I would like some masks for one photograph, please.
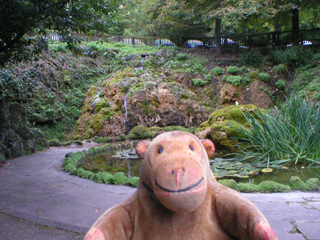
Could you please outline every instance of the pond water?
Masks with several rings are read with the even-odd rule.
[[[103,171],[113,174],[117,172],[124,172],[128,177],[139,176],[141,164],[141,160],[136,154],[134,149],[114,150],[111,149],[110,151],[103,153],[91,156],[84,160],[81,164],[84,169],[94,172],[98,172]]]
[[[253,164],[236,162],[229,159],[216,158],[211,160],[210,161],[210,166],[214,174],[217,179],[234,179],[238,182],[251,182],[257,184],[266,180],[272,180],[280,183],[287,184],[291,176],[298,176],[304,181],[314,177],[319,178],[320,176],[320,168],[300,168],[296,167],[290,168],[266,168],[266,165],[262,164]],[[91,156],[84,160],[81,165],[85,169],[94,172],[104,171],[109,173],[124,172],[128,177],[139,176],[141,164],[141,161],[132,147],[127,149],[110,149],[110,151]]]

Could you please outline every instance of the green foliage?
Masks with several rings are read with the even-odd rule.
[[[224,72],[223,68],[219,67],[216,67],[212,69],[212,72],[217,76],[221,76]]]
[[[280,164],[295,165],[299,164],[309,166],[317,166],[320,162],[320,109],[318,105],[298,96],[292,96],[282,108],[278,109],[274,109],[272,113],[257,112],[253,114],[247,111],[245,116],[250,127],[249,129],[239,126],[239,132],[246,136],[242,139],[246,144],[238,146],[241,151],[237,157],[243,161],[253,161],[266,163],[269,167],[270,164]]]
[[[0,163],[3,162],[7,161],[6,160],[6,156],[5,158],[4,154],[0,153]]]
[[[284,49],[286,50],[275,50],[271,51],[271,60],[272,60],[274,64],[284,64],[290,68],[294,69],[294,68],[302,66],[306,64],[310,60],[310,56],[312,56],[312,50],[308,48],[300,47],[290,47],[286,48]]]
[[[50,146],[61,146],[62,145],[60,141],[57,139],[50,139],[52,140],[48,140],[49,147]]]
[[[258,186],[259,191],[263,193],[276,192],[289,192],[291,190],[289,186],[283,184],[277,183],[273,181],[262,181]]]
[[[259,73],[258,75],[261,80],[267,82],[269,82],[271,78],[269,74],[265,73]]]
[[[299,177],[295,176],[291,176],[289,180],[288,184],[292,190],[297,190],[306,191],[308,187],[307,184],[302,181]]]
[[[273,69],[274,72],[279,75],[285,75],[289,73],[289,71],[286,65],[284,64],[281,64],[274,66]]]
[[[308,188],[308,190],[312,191],[316,191],[320,190],[320,180],[317,178],[311,178],[307,180],[306,183],[306,184]]]
[[[199,78],[195,78],[193,79],[192,80],[193,84],[196,86],[203,86],[209,83],[209,81],[206,81],[205,79],[205,81]]]
[[[55,41],[51,41],[53,42],[50,42],[49,46],[51,51],[54,52],[62,52],[66,53],[68,50],[68,44],[65,42]]]
[[[289,183],[288,185],[282,184],[272,181],[264,181],[257,185],[258,184],[248,183],[237,183],[235,180],[231,179],[226,179],[218,180],[219,183],[236,190],[240,192],[244,192],[248,193],[255,192],[267,193],[280,192],[288,192],[292,190],[311,191],[316,191],[320,189],[320,180],[317,178],[312,178],[308,179],[305,184],[299,177],[292,177],[290,178]]]
[[[94,62],[88,61],[87,57],[82,57],[76,56],[70,53],[56,53],[55,57],[49,54],[45,54],[37,61],[24,62],[12,64],[8,64],[5,68],[0,68],[0,88],[2,93],[2,97],[8,102],[21,102],[27,109],[27,121],[43,131],[48,139],[58,139],[63,142],[66,137],[66,131],[70,131],[79,115],[85,96],[86,89],[94,82],[96,77],[101,76],[107,73],[109,66],[103,62],[98,60]],[[97,105],[98,109],[107,106],[107,103],[103,101]]]
[[[106,143],[111,142],[114,140],[112,138],[108,137],[94,137],[93,140],[98,143]]]
[[[241,85],[244,81],[244,78],[241,76],[226,76],[225,81],[226,81],[236,86],[240,86],[240,83]]]
[[[128,179],[128,182],[130,186],[134,187],[138,187],[139,181],[139,177],[132,177]]]
[[[249,50],[249,51],[242,54],[240,60],[241,63],[245,65],[257,68],[261,67],[264,63],[265,63],[266,59],[261,53],[260,51],[256,50]]]
[[[100,172],[96,174],[95,175],[97,176],[92,179],[97,182],[101,182],[104,183],[109,184],[113,183],[113,175],[109,173],[104,172]]]
[[[218,180],[219,183],[224,185],[230,188],[235,189],[236,189],[237,185],[237,182],[233,179],[221,179],[223,180]]]
[[[286,80],[282,79],[279,80],[275,83],[276,87],[281,89],[282,87],[283,89],[286,84]]]
[[[210,74],[208,74],[204,76],[204,79],[208,82],[212,81],[212,75]]]
[[[236,74],[241,72],[241,68],[240,68],[236,66],[228,66],[226,70],[228,72],[226,73],[232,74]]]
[[[250,183],[238,183],[236,187],[236,190],[242,192],[248,193],[257,192],[260,190],[258,185]]]
[[[118,172],[114,174],[113,177],[113,183],[117,185],[123,185],[127,184],[129,180],[127,176],[122,172]]]
[[[7,1],[3,2],[0,14],[1,18],[0,33],[0,66],[13,56],[17,59],[20,59],[28,54],[28,46],[32,43],[35,45],[44,45],[46,41],[41,37],[39,41],[34,41],[33,36],[36,34],[44,36],[49,30],[58,33],[68,44],[71,49],[77,41],[70,35],[75,32],[87,32],[91,30],[106,31],[108,30],[111,19],[115,16],[115,12],[118,8],[119,3],[115,2],[100,2],[95,0],[87,1],[75,0],[71,2],[65,1],[58,1],[44,0],[40,1],[24,0],[16,0],[12,1]],[[37,53],[39,54],[41,51],[34,51],[29,54],[29,57]],[[72,21],[66,21],[66,19],[72,19]],[[47,47],[37,47],[44,49]]]
[[[149,128],[141,125],[137,125],[139,126],[134,127],[129,133],[127,137],[129,139],[144,139],[153,137],[153,135]]]
[[[184,61],[188,59],[188,55],[187,54],[179,53],[178,55],[177,53],[176,59],[179,61]]]

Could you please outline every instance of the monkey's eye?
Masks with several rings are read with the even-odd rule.
[[[191,145],[189,145],[189,148],[193,151],[194,151],[194,147]]]
[[[160,155],[163,151],[163,147],[159,147],[158,152]]]

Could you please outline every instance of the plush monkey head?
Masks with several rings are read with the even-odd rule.
[[[148,141],[143,141],[139,142],[136,148],[136,152],[143,161],[140,176],[140,184],[145,184],[148,188],[152,190],[156,197],[162,205],[172,211],[179,212],[190,212],[196,210],[202,203],[206,194],[208,181],[214,179],[213,175],[209,167],[209,161],[208,156],[211,156],[215,150],[214,144],[209,140],[204,140],[200,141],[197,137],[189,133],[180,131],[174,131],[161,134],[155,138],[152,142]]]

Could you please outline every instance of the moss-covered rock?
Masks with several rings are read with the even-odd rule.
[[[139,125],[135,127],[129,132],[129,133],[127,137],[129,139],[143,139],[152,138],[154,136],[152,132],[151,132],[149,128],[144,126]]]
[[[233,189],[236,189],[237,185],[237,182],[233,179],[222,179],[217,181],[219,182],[219,183]]]
[[[291,176],[289,180],[288,184],[292,190],[297,190],[306,191],[308,187],[307,184],[302,181],[300,177],[296,176]]]
[[[48,140],[49,147],[50,146],[62,146],[62,143],[57,139],[50,139],[52,140]]]
[[[257,192],[259,191],[259,186],[255,184],[249,183],[238,183],[236,187],[236,190],[242,192],[248,193]]]
[[[201,124],[196,134],[200,138],[208,138],[212,140],[216,146],[218,151],[229,152],[234,152],[237,150],[235,146],[238,143],[237,138],[242,137],[240,133],[235,128],[239,128],[239,124],[245,127],[249,126],[243,114],[245,110],[252,112],[258,111],[258,108],[254,105],[248,104],[250,105],[236,105],[228,106],[224,108],[217,110],[210,114],[209,119]]]
[[[310,191],[315,191],[320,190],[320,180],[317,178],[311,178],[306,181],[307,189]]]
[[[262,181],[258,186],[259,193],[260,192],[264,193],[275,192],[288,192],[292,189],[287,185],[282,184],[272,181]]]
[[[102,88],[91,88],[86,96],[81,115],[77,122],[74,132],[74,138],[77,139],[91,138],[95,136],[116,137],[122,134],[130,132],[133,128],[139,125],[149,127],[156,126],[161,127],[172,126],[193,127],[197,126],[202,122],[207,119],[210,111],[210,107],[200,105],[201,97],[194,93],[192,89],[181,83],[172,80],[168,77],[162,74],[156,69],[149,69],[148,72],[143,71],[138,73],[134,68],[128,68],[120,72],[105,80],[105,84]],[[138,136],[130,135],[130,138],[141,138]]]

